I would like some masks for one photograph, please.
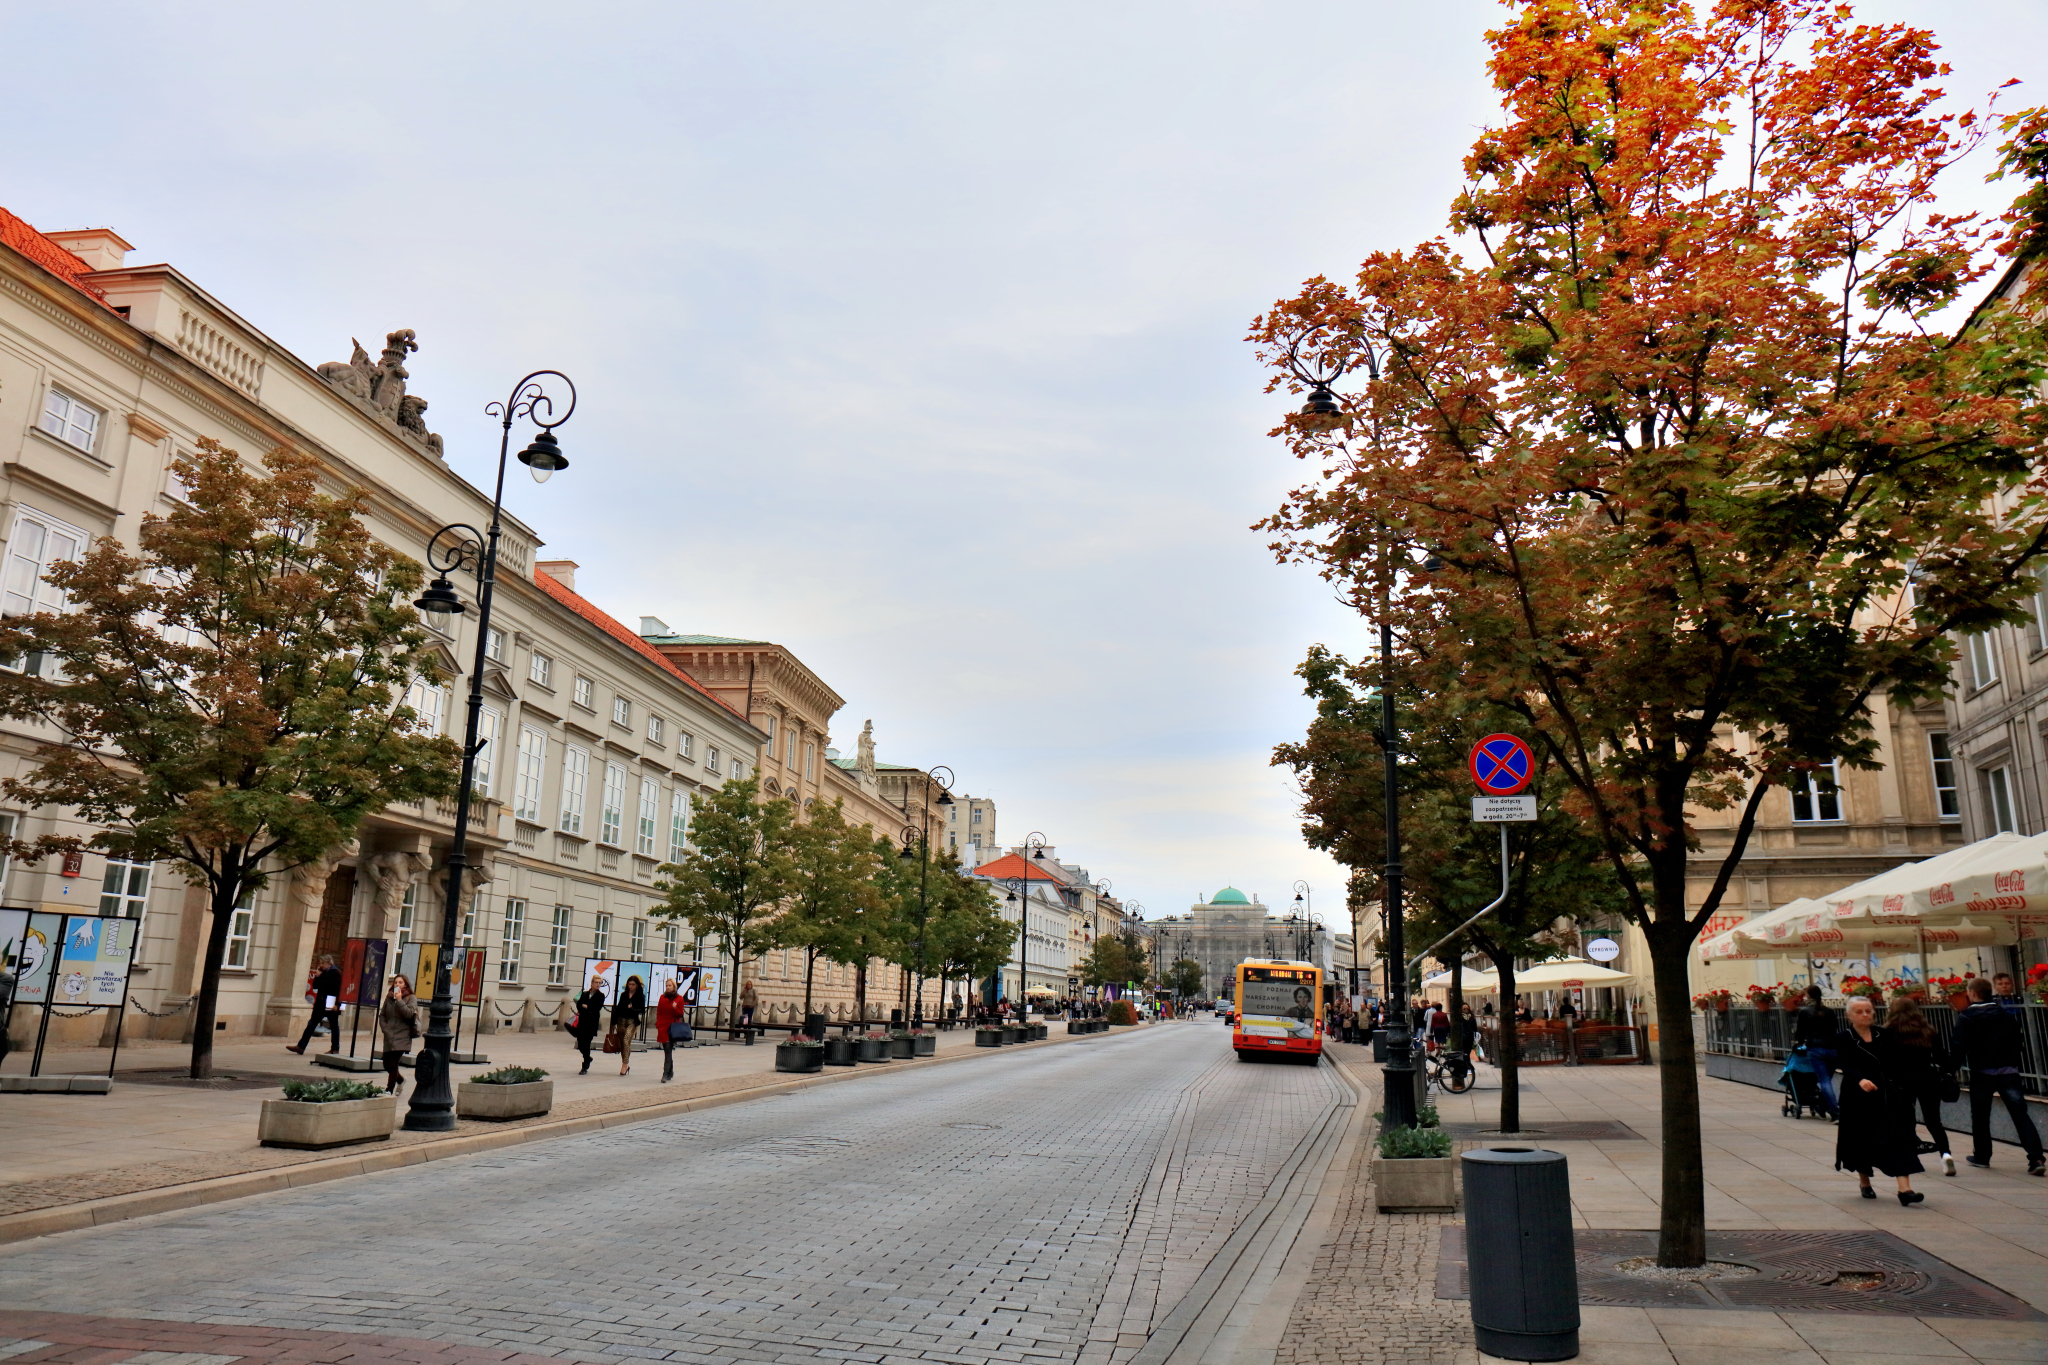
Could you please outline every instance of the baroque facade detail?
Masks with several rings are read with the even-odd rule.
[[[425,399],[405,393],[409,375],[404,364],[407,353],[419,350],[414,329],[404,328],[389,333],[379,360],[374,366],[360,341],[352,338],[353,354],[348,362],[327,362],[317,366],[317,373],[332,387],[408,436],[437,457],[444,457],[443,438],[427,429],[423,416],[429,405]]]

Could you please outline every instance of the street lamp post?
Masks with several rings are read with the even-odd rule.
[[[1387,950],[1390,969],[1384,1098],[1387,1127],[1413,1126],[1416,1117],[1414,1050],[1408,1017],[1402,910],[1403,874],[1398,827],[1398,732],[1394,697],[1393,630],[1389,612],[1384,601],[1380,622],[1382,723],[1380,737],[1383,746],[1386,857],[1383,878]],[[1305,362],[1292,347],[1286,360],[1293,374],[1311,391],[1301,415],[1331,429],[1345,425],[1344,411],[1331,388],[1351,366],[1345,361]],[[1355,337],[1371,382],[1381,382],[1378,358],[1368,338],[1361,333]]]
[[[951,806],[950,788],[955,776],[950,768],[940,765],[923,774],[924,790],[920,826],[906,826],[903,832],[904,848],[902,858],[918,857],[920,861],[920,897],[915,948],[916,952],[913,979],[913,1029],[922,1027],[922,992],[925,982],[926,962],[925,955],[928,914],[928,890],[930,823],[932,808],[931,787],[936,783],[940,790],[936,805]],[[914,837],[920,850],[913,856],[910,845]]]
[[[422,612],[459,615],[466,610],[447,575],[464,568],[476,578],[478,621],[451,848],[445,862],[447,881],[439,954],[423,1050],[415,1066],[415,1085],[403,1126],[408,1130],[447,1131],[457,1122],[449,1059],[453,1041],[450,1023],[454,1012],[451,974],[467,865],[467,832],[479,739],[483,673],[486,665],[510,430],[515,420],[524,417],[540,429],[530,444],[517,455],[539,483],[567,466],[553,431],[572,416],[576,401],[574,384],[557,371],[542,370],[520,380],[504,404],[490,403],[485,412],[502,418],[500,452],[488,531],[482,535],[463,523],[444,526],[430,539],[426,559],[436,576],[415,604]],[[568,387],[568,403],[558,418],[541,381],[551,375]]]

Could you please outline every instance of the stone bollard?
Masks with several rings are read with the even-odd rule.
[[[1580,1316],[1567,1162],[1561,1153],[1532,1148],[1508,1147],[1468,1151],[1462,1157],[1471,1312],[1478,1348],[1489,1355],[1519,1361],[1541,1362],[1571,1359],[1579,1355]]]

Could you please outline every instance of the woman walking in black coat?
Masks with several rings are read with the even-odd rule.
[[[1901,1078],[1908,1086],[1926,1129],[1939,1154],[1944,1176],[1955,1176],[1956,1166],[1940,1110],[1944,1092],[1956,1064],[1915,998],[1899,993],[1888,1002],[1885,1030],[1901,1053]],[[1913,1119],[1908,1115],[1909,1130]]]
[[[578,1075],[587,1074],[592,1060],[592,1047],[595,1038],[604,1026],[605,995],[601,985],[595,980],[574,1001],[576,1011],[571,1024],[571,1031],[575,1039],[575,1046],[583,1058]]]
[[[634,1037],[641,1026],[646,1011],[645,986],[637,974],[628,978],[612,1011],[611,1028],[618,1041],[622,1061],[620,1075],[628,1074]]]
[[[1910,1176],[1924,1169],[1918,1158],[1913,1122],[1916,1094],[1914,1068],[1924,1064],[1875,1023],[1875,1008],[1868,998],[1859,996],[1847,1003],[1848,1026],[1837,1035],[1834,1051],[1843,1075],[1837,1136],[1836,1169],[1856,1171],[1864,1199],[1877,1198],[1871,1182],[1874,1169],[1895,1178],[1901,1206],[1921,1203],[1925,1195],[1912,1190]]]

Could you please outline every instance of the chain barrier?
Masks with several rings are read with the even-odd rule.
[[[553,1011],[541,1011],[538,1006],[534,1007],[534,1012],[541,1017],[552,1020],[558,1017],[563,1006],[563,1002],[559,1001]]]
[[[160,1012],[149,1010],[132,997],[127,1001],[128,1005],[151,1018],[161,1019],[173,1017],[192,1007],[195,997],[188,997],[182,1003],[174,1008]]]
[[[97,1010],[104,1007],[86,1007],[74,1013],[67,1012],[54,1006],[50,1006],[50,1013],[60,1018],[80,1018],[87,1017],[97,1012]]]
[[[520,1010],[515,1010],[508,1012],[502,1010],[494,999],[487,1002],[495,1013],[501,1018],[509,1020],[518,1017]]]

